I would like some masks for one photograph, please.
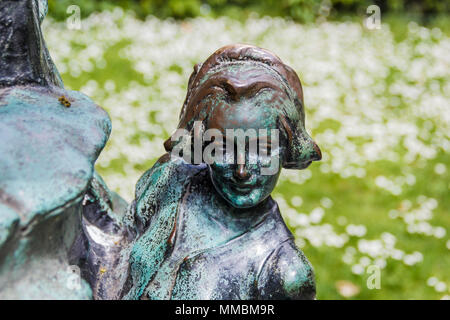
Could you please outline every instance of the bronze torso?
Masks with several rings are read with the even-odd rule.
[[[169,176],[174,178],[181,172],[190,171],[184,183],[184,187],[175,199],[171,197],[170,203],[176,202],[177,206],[168,209],[160,207],[152,218],[148,228],[136,242],[136,248],[131,250],[131,261],[139,262],[133,267],[138,270],[154,272],[148,277],[148,283],[140,282],[141,288],[133,287],[126,298],[157,299],[253,299],[276,298],[310,298],[314,296],[314,280],[311,281],[312,270],[306,259],[293,243],[293,237],[281,218],[276,202],[269,197],[257,210],[230,213],[226,202],[215,193],[205,165],[194,166],[186,164],[181,160],[169,160],[156,165],[153,174],[160,178]],[[152,248],[148,241],[155,234],[169,234],[162,255],[143,258],[140,247]],[[174,194],[164,193],[141,199],[157,199],[163,204]],[[295,292],[286,292],[288,284],[297,280],[296,288],[292,288]],[[138,201],[136,207],[152,208],[151,203],[143,204]],[[174,221],[171,225],[158,223],[161,221]],[[155,182],[149,174],[148,181]],[[170,218],[160,216],[169,213]],[[146,276],[134,274],[141,279]],[[137,215],[145,216],[148,212]],[[160,170],[166,171],[162,175]]]

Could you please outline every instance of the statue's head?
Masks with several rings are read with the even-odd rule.
[[[181,114],[178,128],[188,130],[194,139],[201,134],[203,138],[202,147],[203,161],[207,163],[213,184],[218,193],[233,206],[237,208],[248,208],[259,204],[269,196],[276,184],[282,167],[293,169],[304,169],[313,161],[322,159],[320,150],[305,130],[305,118],[303,106],[303,95],[300,81],[295,72],[272,53],[263,49],[247,45],[233,45],[220,48],[202,64],[195,67],[189,81],[187,96]],[[165,144],[167,151],[172,150],[175,139],[168,139]]]

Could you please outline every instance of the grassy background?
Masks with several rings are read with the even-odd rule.
[[[274,193],[274,197],[279,200],[281,209],[292,231],[297,235],[298,243],[315,268],[318,299],[440,299],[449,295],[450,281],[449,272],[450,262],[448,233],[450,225],[449,166],[450,156],[443,147],[438,149],[436,155],[429,160],[399,161],[378,160],[364,164],[365,176],[361,177],[352,176],[344,178],[338,172],[327,172],[318,165],[312,165],[309,170],[310,179],[303,183],[285,177],[281,180]],[[172,125],[165,131],[139,130],[117,124],[128,113],[145,111],[147,126],[161,122],[152,108],[152,101],[170,101],[181,108],[185,88],[190,70],[196,61],[188,52],[185,59],[167,67],[166,73],[156,73],[147,77],[122,51],[134,43],[134,35],[125,36],[103,40],[95,36],[102,25],[96,19],[88,18],[84,21],[83,32],[67,31],[65,25],[50,20],[45,28],[50,49],[60,70],[66,86],[71,89],[84,91],[110,112],[113,122],[113,134],[110,143],[122,144],[123,149],[128,143],[143,147],[143,140],[151,140],[157,145],[167,136]],[[105,159],[100,159],[97,169],[112,188],[121,192],[120,179],[128,179],[135,182],[138,175],[152,166],[162,149],[162,145],[150,156],[132,160],[138,149],[125,150],[121,153],[112,155],[113,146],[109,145],[105,151]],[[426,220],[431,226],[438,226],[446,232],[442,238],[411,232],[402,217],[422,205],[431,207],[432,217]],[[419,253],[422,257],[419,262],[409,265],[404,258],[394,259],[385,252],[371,255],[364,250],[361,240],[380,242],[387,233],[395,236],[395,247],[408,254]],[[383,23],[390,26],[390,31],[397,44],[408,40],[410,17],[394,13],[383,18]],[[380,187],[376,180],[378,176],[397,177],[405,175],[405,169],[414,174],[415,183],[403,185],[401,194],[394,194]],[[315,243],[313,237],[304,234],[309,230],[313,234],[327,231],[327,225],[332,226],[332,233],[347,239],[344,246],[325,243]],[[369,289],[366,283],[369,275],[366,270],[378,258],[386,262],[381,271],[381,289]],[[437,27],[444,32],[443,41],[448,41],[449,19],[441,15],[427,22],[430,30]],[[339,119],[331,120],[327,119],[314,127],[313,137],[329,128],[337,129],[344,125]],[[318,207],[326,213],[314,223],[300,224],[295,222],[296,216],[304,214],[311,218]],[[358,24],[362,16],[345,14],[333,17],[337,24],[347,21]],[[94,61],[98,55],[102,55],[90,69],[70,65],[75,61]],[[155,23],[170,23],[180,30],[192,28],[189,21]],[[433,79],[441,84],[440,94],[448,101],[445,84],[449,79]],[[382,85],[388,88],[396,79],[392,70]],[[349,231],[349,226],[361,226],[366,230],[358,236]],[[124,28],[121,24],[125,18],[118,14],[119,18],[111,18],[119,30]],[[94,45],[101,45],[101,54],[85,51]],[[408,151],[400,144],[395,150],[401,157]],[[404,112],[414,111],[414,106],[402,103]],[[204,60],[212,51],[206,47],[200,55]],[[169,76],[176,75],[177,85],[172,87]],[[119,101],[126,93],[134,96],[125,102]],[[411,117],[419,129],[423,126],[420,119]],[[265,44],[256,35],[252,43]],[[351,78],[350,70],[341,70]],[[309,25],[309,32],[314,32],[314,25]],[[60,39],[68,39],[67,44],[63,45]],[[176,111],[171,116],[176,124]],[[310,90],[306,80],[305,93]],[[227,22],[240,25],[243,21]],[[313,109],[310,113],[312,118],[317,110]],[[358,270],[356,266],[362,266],[364,271]],[[130,13],[124,16],[134,19]],[[363,146],[363,140],[355,145]],[[55,10],[54,16],[62,14]],[[261,39],[268,36],[262,32]],[[177,40],[168,37],[168,42]],[[318,141],[324,151],[323,142]],[[296,199],[299,194],[303,202]],[[91,60],[85,54],[92,54]],[[164,96],[166,90],[169,97]]]

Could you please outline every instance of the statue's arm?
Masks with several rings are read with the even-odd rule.
[[[259,299],[266,300],[276,299],[279,300],[306,300],[315,299],[316,290],[313,270],[309,262],[304,255],[295,245],[293,241],[286,241],[270,255],[264,264],[258,278],[258,285]]]

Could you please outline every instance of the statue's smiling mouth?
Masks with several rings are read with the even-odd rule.
[[[249,193],[253,188],[253,183],[239,183],[231,182],[230,185],[231,189],[240,193]]]
[[[250,186],[240,187],[236,186],[232,186],[232,190],[233,189],[238,192],[241,193],[247,193],[251,192],[252,188]]]

